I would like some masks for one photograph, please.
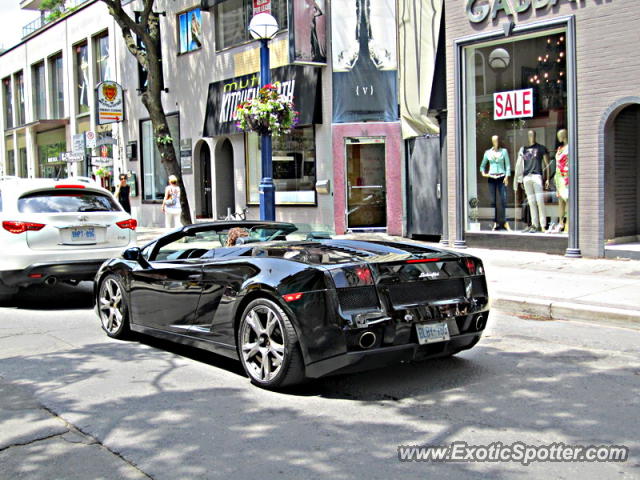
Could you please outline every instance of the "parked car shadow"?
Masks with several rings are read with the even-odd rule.
[[[0,307],[10,307],[22,309],[45,310],[60,310],[93,308],[94,304],[93,295],[93,282],[80,282],[76,287],[62,282],[52,287],[44,285],[30,286],[26,288],[21,288],[18,293],[9,300],[4,302],[0,302]]]

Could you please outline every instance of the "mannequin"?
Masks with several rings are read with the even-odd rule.
[[[567,205],[569,193],[569,156],[568,135],[566,129],[562,129],[557,132],[557,137],[559,144],[556,154],[556,170],[554,178],[554,182],[556,186],[556,194],[559,204],[559,219],[556,227],[549,233],[559,233],[563,231],[568,231],[568,210]]]
[[[507,149],[501,147],[499,135],[494,135],[491,139],[492,147],[485,151],[480,167],[480,174],[488,179],[490,194],[492,196],[495,207],[494,222],[492,230],[511,230],[506,220],[505,216],[506,204],[506,188],[509,183],[509,177],[511,174],[510,161]]]
[[[544,183],[544,188],[548,188],[549,184],[549,157],[546,147],[536,142],[536,132],[533,130],[528,130],[528,143],[519,150],[514,177],[514,191],[517,190],[518,183],[522,183],[526,194],[531,214],[531,225],[522,232],[527,233],[544,232],[546,227],[546,217],[544,200],[543,177],[547,180]]]

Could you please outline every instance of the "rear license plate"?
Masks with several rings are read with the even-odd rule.
[[[97,240],[96,239],[96,231],[94,227],[77,227],[68,229],[66,239],[68,243],[79,244],[95,244]]]
[[[449,340],[450,336],[447,323],[445,322],[439,322],[441,323],[416,324],[416,328],[419,344],[424,344],[440,342]]]

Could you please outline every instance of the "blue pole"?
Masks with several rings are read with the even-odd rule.
[[[260,202],[260,220],[275,220],[275,188],[272,177],[272,139],[270,133],[261,136],[261,160],[262,178],[259,186]],[[261,59],[261,82],[262,86],[270,83],[270,68],[268,39],[262,39],[260,55]]]

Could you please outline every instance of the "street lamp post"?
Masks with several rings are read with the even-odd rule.
[[[259,186],[260,202],[260,220],[275,220],[275,188],[272,176],[272,140],[271,133],[266,133],[261,135],[261,160],[262,178]],[[261,13],[254,16],[249,25],[249,31],[254,39],[260,40],[261,44],[260,57],[260,81],[262,86],[266,85],[270,83],[270,71],[269,42],[278,30],[278,24],[275,18],[269,14],[265,13]]]

